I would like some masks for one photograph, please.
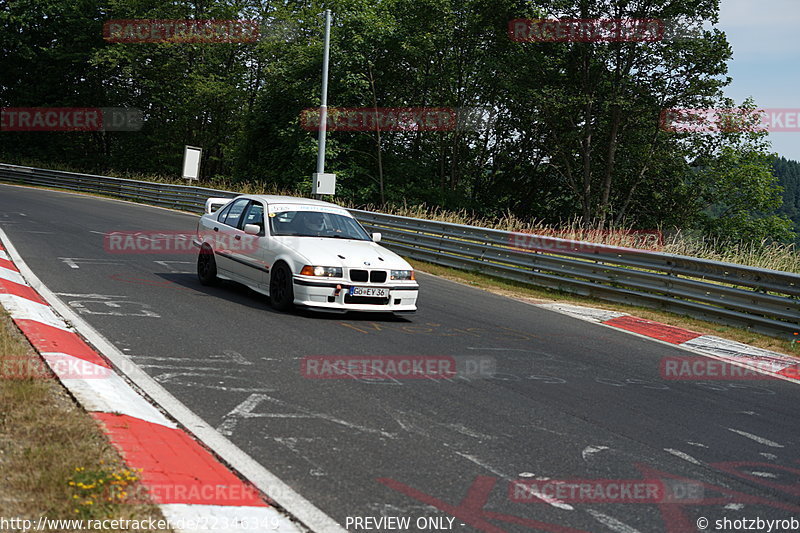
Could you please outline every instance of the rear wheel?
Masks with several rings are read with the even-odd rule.
[[[216,264],[213,251],[209,246],[203,246],[198,256],[197,269],[198,278],[201,284],[206,286],[215,285],[218,281]]]
[[[294,299],[292,274],[288,267],[285,263],[277,263],[272,269],[270,280],[270,297],[272,305],[275,309],[283,311],[290,309],[293,305]]]

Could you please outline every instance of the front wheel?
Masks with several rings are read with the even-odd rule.
[[[282,311],[289,310],[293,305],[294,299],[292,274],[288,267],[285,263],[279,263],[273,267],[270,278],[270,297],[272,305],[275,309]]]
[[[217,274],[217,269],[213,251],[210,247],[204,246],[200,251],[197,264],[197,272],[200,283],[205,286],[215,285],[218,281]]]

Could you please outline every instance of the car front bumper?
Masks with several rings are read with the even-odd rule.
[[[354,284],[350,282],[322,281],[299,277],[293,277],[295,305],[310,308],[315,308],[320,310],[337,311],[388,312],[407,313],[416,311],[416,304],[419,286],[415,283],[374,284]],[[389,289],[389,297],[385,300],[376,298],[350,297],[349,290],[352,285]]]

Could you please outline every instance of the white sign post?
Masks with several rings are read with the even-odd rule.
[[[185,145],[185,149],[183,167],[183,178],[189,181],[198,180],[199,178],[200,165],[202,152],[202,148]]]

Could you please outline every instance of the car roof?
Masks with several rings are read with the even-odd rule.
[[[320,206],[335,207],[340,209],[344,209],[343,207],[329,202],[308,198],[276,195],[242,195],[236,198],[242,198],[244,197],[264,202],[268,204],[273,204],[277,203],[286,204],[291,204],[314,205]]]

